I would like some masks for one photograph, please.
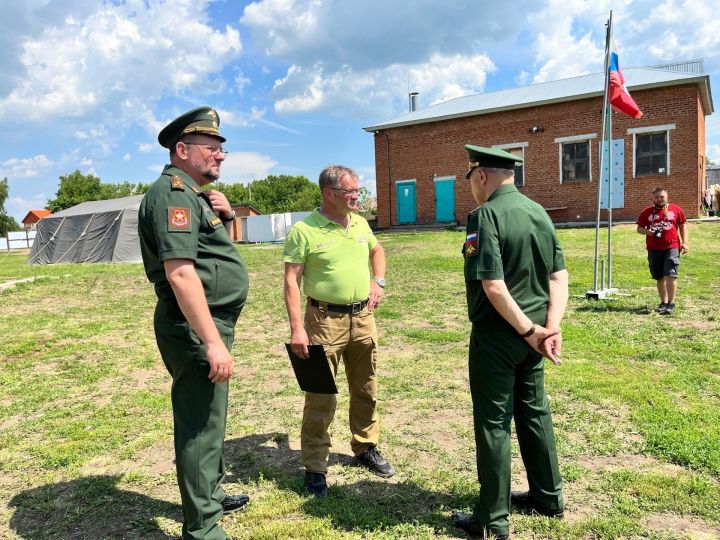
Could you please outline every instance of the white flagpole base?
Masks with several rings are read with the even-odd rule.
[[[607,298],[609,295],[617,293],[620,290],[616,288],[605,288],[607,289],[595,290],[591,290],[586,292],[586,299],[598,300]]]

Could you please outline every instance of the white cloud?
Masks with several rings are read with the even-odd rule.
[[[606,0],[595,2],[586,2],[582,0],[549,0],[541,10],[530,14],[528,20],[529,26],[537,31],[533,45],[536,73],[532,83],[538,83],[603,71],[605,30],[604,23],[610,11],[610,2]],[[616,2],[621,5],[616,8],[621,12],[624,2]]]
[[[420,91],[423,105],[484,90],[487,72],[494,70],[494,63],[485,51],[491,48],[510,49],[521,27],[517,21],[534,4],[528,0],[483,3],[481,19],[469,15],[473,10],[469,2],[438,2],[434,0],[417,0],[408,8],[399,6],[396,2],[358,2],[354,0],[259,0],[246,6],[241,22],[250,29],[256,48],[274,59],[286,62],[290,65],[285,76],[276,81],[273,92],[276,113],[326,110],[347,116],[396,114],[407,110],[408,76],[412,91]]]
[[[152,143],[139,143],[138,146],[138,151],[142,153],[148,153],[153,151],[157,149],[159,145]]]
[[[285,77],[276,81],[273,92],[276,97],[275,110],[280,113],[302,112],[326,109],[345,114],[391,113],[406,110],[408,79],[411,90],[420,92],[421,107],[483,90],[488,72],[494,71],[495,65],[489,57],[481,54],[468,56],[458,54],[444,55],[435,53],[425,62],[417,64],[392,64],[384,68],[357,72],[347,65],[337,71],[328,71],[323,63],[318,63],[308,68],[304,68],[294,65],[289,68]]]
[[[216,30],[206,23],[207,0],[176,0],[172,2],[145,2],[138,0],[129,0],[121,4],[101,3],[86,16],[67,17],[62,23],[46,26],[40,34],[25,38],[21,43],[23,71],[14,78],[14,87],[0,101],[0,118],[6,124],[17,116],[16,110],[24,111],[22,122],[46,122],[60,118],[86,120],[96,126],[112,125],[114,132],[120,126],[134,123],[146,104],[152,104],[165,94],[187,92],[221,90],[225,84],[215,76],[228,61],[238,56],[242,47],[238,31],[228,26],[223,30]],[[81,137],[87,135],[83,129],[76,130]]]
[[[687,0],[680,2],[673,0],[666,0],[652,8],[646,17],[636,17],[628,24],[634,33],[634,38],[640,48],[645,49],[652,58],[661,61],[686,60],[701,57],[708,59],[717,59],[720,55],[720,17],[717,3],[707,0]]]
[[[706,154],[708,158],[716,164],[720,164],[720,144],[708,144],[706,148]]]
[[[39,176],[47,172],[55,163],[46,156],[42,154],[29,158],[13,158],[0,163],[0,177],[19,178],[27,178]]]
[[[132,158],[131,154],[129,153],[125,153],[122,159],[125,161],[130,161]]]
[[[270,172],[272,168],[276,166],[278,162],[266,155],[253,152],[230,152],[221,167],[221,181],[227,183],[247,182],[257,179],[265,178]]]
[[[241,95],[243,94],[246,87],[251,83],[251,79],[247,77],[241,72],[236,74],[234,79],[235,87],[236,91]]]
[[[44,209],[49,197],[44,193],[39,193],[29,198],[9,196],[5,206],[8,214],[16,218],[20,222],[30,210]]]

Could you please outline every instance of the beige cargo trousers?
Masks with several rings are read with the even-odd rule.
[[[376,393],[377,330],[373,313],[366,307],[357,313],[339,313],[328,310],[326,304],[321,302],[318,308],[307,302],[304,320],[309,343],[323,345],[335,377],[341,358],[344,364],[350,393],[349,420],[352,437],[350,442],[353,453],[357,456],[378,443],[379,427]],[[334,417],[337,404],[336,395],[306,392],[301,432],[301,449],[302,463],[306,471],[325,474],[327,472],[331,441],[328,429]]]

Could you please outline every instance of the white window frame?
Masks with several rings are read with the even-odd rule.
[[[523,162],[523,183],[518,187],[524,187],[526,183],[526,179],[525,154],[525,149],[528,145],[527,141],[522,142],[511,143],[497,144],[491,147],[503,150],[508,150],[520,148],[521,150]]]
[[[670,150],[670,131],[676,129],[676,123],[662,125],[642,127],[638,128],[631,128],[627,130],[627,134],[631,134],[633,137],[632,153],[633,157],[633,172],[632,174],[633,178],[637,178],[636,171],[636,135],[641,134],[646,134],[666,132],[667,152],[667,165],[665,175],[670,176],[670,162],[671,164],[670,155],[671,157]]]
[[[588,142],[588,170],[589,178],[587,182],[588,183],[593,183],[592,166],[592,146],[590,143],[591,140],[597,138],[597,133],[591,133],[589,134],[585,134],[563,137],[555,138],[554,142],[558,144],[559,169],[559,180],[560,184],[566,184],[563,182],[562,167],[562,145],[566,143]],[[568,184],[575,184],[577,183],[581,184],[586,183],[585,181],[578,181],[574,182],[568,182]]]

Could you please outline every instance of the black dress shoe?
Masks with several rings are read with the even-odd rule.
[[[372,446],[365,452],[359,455],[355,456],[355,458],[359,464],[375,474],[383,478],[391,478],[394,474],[394,469],[386,460],[379,451],[376,446]]]
[[[548,509],[540,507],[531,499],[529,491],[517,492],[519,491],[511,491],[511,504],[521,509],[533,511],[534,512],[549,517],[559,519],[563,519],[564,515],[564,509]]]
[[[452,515],[454,524],[468,534],[469,536],[482,538],[484,539],[509,540],[509,534],[501,534],[493,533],[484,526],[478,523],[472,515],[456,512]]]
[[[226,496],[222,501],[223,511],[225,515],[241,510],[249,503],[249,496],[243,494],[239,495]]]
[[[327,496],[327,489],[326,476],[325,474],[306,471],[304,482],[307,489],[317,498],[322,498]]]

